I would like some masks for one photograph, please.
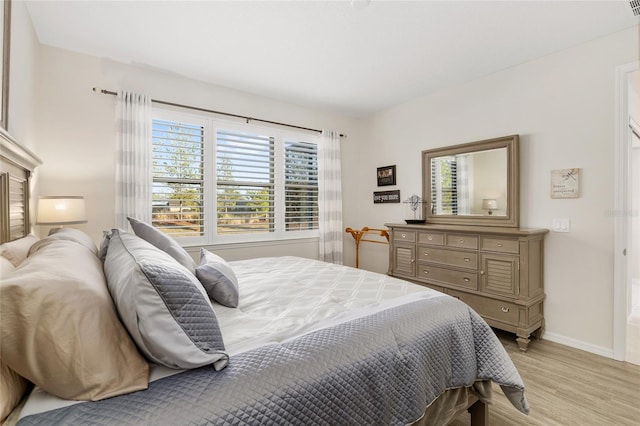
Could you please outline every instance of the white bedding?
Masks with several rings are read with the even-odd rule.
[[[230,262],[239,282],[240,295],[238,308],[230,308],[214,303],[214,307],[228,353],[233,363],[233,355],[273,342],[283,342],[313,331],[418,299],[448,296],[427,288],[388,276],[367,271],[298,257],[273,257]],[[77,401],[66,401],[48,394],[40,389],[34,389],[22,411],[21,417],[77,403]],[[150,382],[182,371],[152,365]]]

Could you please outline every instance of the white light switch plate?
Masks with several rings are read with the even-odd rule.
[[[552,230],[555,232],[564,232],[566,233],[570,232],[570,220],[565,218],[554,218],[556,219],[552,219]]]

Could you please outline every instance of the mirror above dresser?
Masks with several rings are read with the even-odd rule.
[[[428,223],[514,227],[519,227],[519,139],[518,134],[504,137],[427,150],[422,152],[424,216]]]

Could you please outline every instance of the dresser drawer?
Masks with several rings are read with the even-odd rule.
[[[419,264],[417,274],[419,278],[428,280],[432,282],[437,282],[454,285],[465,288],[476,290],[477,288],[477,273],[470,271],[467,272],[442,268],[426,264]]]
[[[471,306],[476,312],[486,319],[490,319],[496,321],[517,326],[519,313],[517,305],[511,303],[457,291],[448,289],[447,293],[457,298]]]
[[[434,233],[418,232],[418,243],[422,244],[435,245],[440,246],[444,245],[444,233]]]
[[[519,241],[516,239],[505,239],[494,237],[482,237],[480,246],[481,250],[509,253],[519,254]]]
[[[445,265],[477,270],[478,264],[478,257],[477,253],[460,251],[449,250],[424,246],[418,246],[418,260]]]
[[[396,230],[394,230],[393,235],[393,239],[394,241],[415,242],[416,240],[416,232],[414,231]]]
[[[477,249],[478,247],[479,237],[474,235],[454,234],[447,234],[446,239],[446,246],[450,247],[472,249]]]

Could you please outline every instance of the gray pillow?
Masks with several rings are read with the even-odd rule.
[[[190,271],[194,275],[196,265],[192,257],[172,238],[150,225],[140,221],[134,218],[128,217],[128,220],[135,234],[171,256]]]
[[[209,298],[227,307],[236,308],[239,300],[238,283],[237,277],[229,264],[221,257],[202,248],[200,255],[200,265],[196,267],[196,276],[203,286],[208,294]]]
[[[113,229],[104,265],[109,290],[122,320],[141,352],[154,362],[173,368],[189,369],[211,364],[218,370],[224,368],[228,360],[217,318],[204,290],[194,275],[167,254],[133,234]]]

